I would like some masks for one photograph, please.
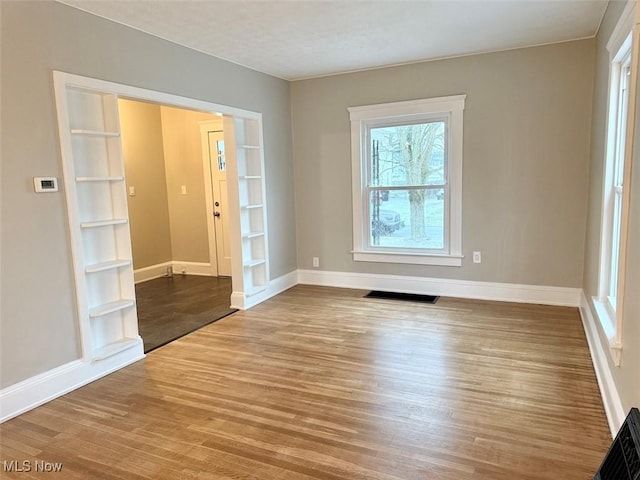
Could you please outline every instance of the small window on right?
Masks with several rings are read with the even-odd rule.
[[[626,251],[630,166],[631,149],[628,140],[627,131],[632,135],[633,123],[632,115],[629,114],[630,104],[632,61],[632,42],[631,27],[626,27],[621,20],[607,46],[610,56],[609,93],[603,190],[598,296],[593,299],[595,308],[604,331],[608,337],[614,363],[619,366],[621,351],[622,298],[624,293],[624,270]]]

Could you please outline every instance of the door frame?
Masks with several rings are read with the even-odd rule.
[[[225,120],[234,118],[257,120],[262,131],[262,113],[177,95],[141,88],[59,71],[54,71],[54,78],[58,83],[59,88],[73,87],[114,95],[119,98],[149,102],[167,106],[193,110],[216,115],[223,116],[223,125],[226,125]],[[233,298],[244,298],[243,257],[244,253],[239,221],[230,223],[230,236],[232,260],[232,293],[230,299],[230,304],[234,303]],[[235,149],[232,155],[227,155],[227,183],[229,188],[228,211],[231,218],[240,218],[240,201],[238,196],[239,182],[237,171]],[[244,303],[235,306],[242,309],[247,308]],[[269,254],[268,249],[265,253],[268,266],[269,260]],[[263,156],[264,148],[262,142],[259,147]],[[267,212],[265,204],[265,218]],[[75,249],[72,243],[71,248]]]
[[[212,176],[210,164],[210,154],[208,137],[208,133],[212,131],[223,131],[222,123],[224,122],[222,116],[219,122],[208,120],[198,122],[200,130],[202,151],[203,171],[207,220],[208,242],[211,273],[212,276],[218,276],[217,257],[217,240],[213,216],[214,208]]]

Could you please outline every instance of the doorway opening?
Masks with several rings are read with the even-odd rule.
[[[149,102],[119,98],[118,104],[132,250],[139,332],[143,340],[145,353],[228,315],[236,310],[229,307],[232,291],[231,250],[229,235],[230,214],[227,195],[223,116]],[[207,138],[201,138],[204,129]]]
[[[267,298],[269,284],[269,267],[265,194],[262,116],[258,113],[208,102],[56,71],[53,75],[72,257],[75,282],[80,341],[87,378],[97,378],[144,357],[143,343],[139,333],[128,200],[138,194],[128,188],[122,149],[118,99],[134,100],[221,116],[225,143],[224,154],[229,217],[232,292],[229,301],[232,307],[244,309]],[[202,265],[188,265],[180,267],[197,269]],[[190,188],[184,184],[187,196]]]

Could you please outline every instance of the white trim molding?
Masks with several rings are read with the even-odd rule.
[[[172,262],[168,261],[170,262],[166,262],[137,269],[134,270],[134,281],[136,284],[165,276],[167,273],[167,268],[172,266]]]
[[[622,353],[622,347],[621,340],[619,341],[617,337],[621,337],[620,332],[617,332],[616,327],[616,312],[611,312],[610,304],[604,302],[597,297],[591,297],[594,309],[594,312],[602,327],[604,333],[608,341],[609,349],[613,361],[615,366],[620,366]]]
[[[605,349],[603,349],[598,333],[597,321],[593,313],[587,297],[582,292],[580,306],[580,313],[595,372],[612,438],[615,436],[625,419],[625,412],[610,369]]]
[[[139,360],[144,358],[142,339],[138,338],[138,342],[128,349],[100,361],[84,361],[80,359],[73,361],[0,390],[0,423],[10,419],[96,380]]]
[[[409,254],[401,252],[374,253],[364,252],[352,251],[354,261],[372,261],[386,263],[397,263],[418,264],[444,266],[461,266],[464,255],[422,255]]]
[[[619,18],[617,23],[606,45],[607,50],[612,58],[615,55],[617,51],[623,43],[636,22],[636,0],[630,0],[628,2]]]
[[[182,274],[184,268],[184,274],[189,275],[212,276],[210,263],[202,262],[170,261],[134,270],[134,280],[136,284],[165,276],[166,276],[168,267],[172,267],[174,274]]]
[[[310,270],[298,270],[298,283],[304,284],[348,288],[390,291],[486,300],[512,302],[578,307],[580,302],[581,289],[577,288],[528,285],[419,277]]]
[[[173,260],[172,262],[173,270],[173,274],[199,275],[197,276],[212,276],[211,264],[206,262],[193,262]]]
[[[231,296],[231,308],[236,308],[242,310],[247,310],[282,292],[291,288],[298,284],[298,271],[292,271],[273,280],[269,281],[268,285],[263,289],[254,294],[250,295],[240,292],[233,292]]]
[[[348,108],[351,125],[352,201],[353,221],[353,261],[436,265],[458,267],[462,266],[462,206],[463,118],[466,94],[354,107]],[[443,139],[443,149],[445,170],[441,184],[411,183],[407,181],[398,186],[387,178],[386,185],[373,181],[372,164],[374,156],[371,145],[373,128],[437,122],[444,124]],[[381,190],[392,191],[408,191],[415,188],[424,190],[436,188],[443,192],[443,244],[441,248],[385,246],[372,244],[372,218],[370,194]]]

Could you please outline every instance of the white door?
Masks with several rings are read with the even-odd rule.
[[[229,232],[230,232],[227,199],[227,190],[226,167],[224,136],[222,131],[208,131],[209,147],[209,161],[211,177],[211,183],[213,191],[213,212],[216,242],[217,266],[217,272],[218,276],[231,276],[231,246]]]

